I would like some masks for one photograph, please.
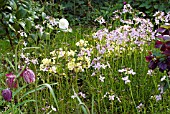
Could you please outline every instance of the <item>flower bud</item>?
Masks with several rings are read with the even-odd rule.
[[[23,71],[22,76],[24,78],[25,82],[30,83],[35,82],[35,75],[33,71],[29,69],[27,69]]]
[[[16,76],[13,73],[6,74],[6,77],[7,77],[6,82],[8,86],[8,88],[11,88],[12,89],[12,88],[17,88],[18,86],[17,80],[15,80]],[[14,81],[15,80],[15,81]]]
[[[8,89],[6,89],[2,91],[2,95],[5,100],[9,102],[10,100],[11,102],[12,96],[12,91],[11,90],[7,88]]]

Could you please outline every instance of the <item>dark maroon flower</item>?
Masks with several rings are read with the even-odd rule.
[[[25,69],[27,70],[24,70],[21,76],[24,78],[25,82],[30,83],[35,82],[35,75],[33,71],[29,69]]]
[[[163,44],[160,49],[161,51],[165,51],[166,50],[166,46],[167,45]]]
[[[158,65],[159,71],[164,72],[164,70],[168,69],[167,68],[167,64],[164,62],[159,62]]]
[[[166,56],[170,56],[170,50],[166,50],[162,53],[165,54]]]
[[[170,49],[170,41],[167,41],[165,44],[165,45],[167,49]]]
[[[150,62],[151,61],[153,57],[151,56],[146,56],[145,58],[147,62]]]
[[[156,41],[155,44],[155,48],[160,48],[161,47],[163,43],[160,41]]]
[[[12,96],[12,91],[11,90],[7,88],[8,89],[6,89],[2,91],[2,95],[5,100],[9,102],[10,100],[11,102]]]
[[[154,70],[157,66],[157,62],[156,62],[152,60],[151,60],[148,67],[150,67],[148,68]]]
[[[12,88],[10,89],[14,88],[17,88],[18,86],[17,80],[15,80],[16,76],[12,73],[8,73],[10,74],[6,74],[7,80],[6,78],[6,82],[8,86],[8,88]]]

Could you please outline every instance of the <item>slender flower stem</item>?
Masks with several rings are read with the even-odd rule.
[[[130,91],[130,93],[134,104],[136,111],[137,109],[136,108],[137,106],[134,99],[132,91],[131,84],[129,84],[130,89],[129,87]],[[138,111],[137,110],[137,112],[138,112]]]

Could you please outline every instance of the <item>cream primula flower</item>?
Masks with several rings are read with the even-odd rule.
[[[80,39],[80,41],[76,43],[76,46],[81,46],[79,47],[87,46],[88,42],[89,41],[85,41],[82,39]]]
[[[67,52],[67,55],[70,56],[74,56],[75,55],[75,51],[71,50]]]
[[[56,51],[55,50],[49,53],[52,54],[50,55],[55,56],[56,55]]]
[[[70,61],[67,66],[68,66],[69,71],[70,70],[73,70],[75,66],[75,62],[74,61]]]
[[[42,60],[43,65],[46,65],[47,66],[51,64],[51,59],[48,59],[46,58]]]

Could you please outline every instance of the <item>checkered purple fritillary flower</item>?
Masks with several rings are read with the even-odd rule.
[[[25,79],[23,80],[27,83],[31,83],[35,82],[35,76],[34,72],[30,69],[26,69],[22,72],[21,76]]]
[[[10,102],[12,98],[12,91],[8,88],[4,90],[3,89],[2,94],[3,98],[7,101]]]

